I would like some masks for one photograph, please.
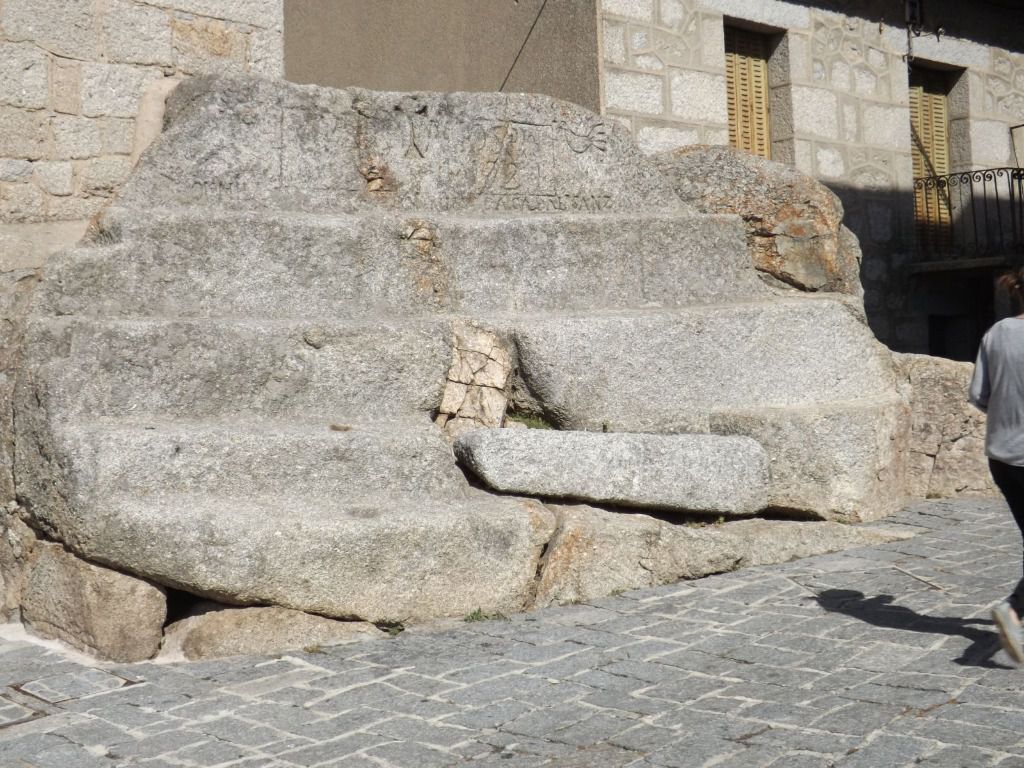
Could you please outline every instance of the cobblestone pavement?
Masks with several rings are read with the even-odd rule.
[[[182,664],[88,665],[28,642],[0,641],[0,766],[47,768],[226,766],[252,768],[309,766],[430,768],[434,766],[602,768],[611,767],[844,768],[1024,766],[1024,710],[1019,705],[1024,674],[1009,666],[988,619],[988,610],[1020,575],[1020,540],[1004,507],[994,501],[920,503],[895,519],[922,532],[908,541],[760,568],[520,616],[405,633],[397,638],[280,656]]]

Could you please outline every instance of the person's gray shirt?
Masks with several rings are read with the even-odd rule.
[[[1010,465],[1024,466],[1024,319],[1008,318],[995,323],[983,337],[969,391],[969,401],[987,414],[986,453],[991,458]]]

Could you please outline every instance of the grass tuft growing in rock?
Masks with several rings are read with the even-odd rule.
[[[507,616],[499,612],[491,613],[484,612],[481,608],[477,608],[463,618],[466,623],[472,622],[498,620],[507,621],[509,620]]]

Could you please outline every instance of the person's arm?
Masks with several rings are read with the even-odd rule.
[[[986,345],[987,337],[980,346],[971,383],[969,389],[969,402],[983,412],[987,412],[990,393],[990,385]]]

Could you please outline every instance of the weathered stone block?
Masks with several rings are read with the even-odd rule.
[[[131,242],[129,259],[123,245],[88,248],[54,259],[42,302],[61,314],[94,314],[98,310],[115,315],[162,313],[175,316],[257,315],[261,317],[415,315],[447,311],[484,317],[494,314],[700,304],[767,297],[771,294],[756,276],[743,245],[743,225],[734,217],[688,216],[508,215],[473,218],[435,215],[413,221],[400,216],[318,218],[271,214],[231,214],[196,211],[150,214],[140,219],[134,210],[112,208],[105,217],[108,226]],[[174,270],[179,278],[165,284],[151,278],[159,270]],[[282,255],[286,254],[290,268],[281,270]],[[242,253],[248,268],[236,268]]]
[[[62,431],[68,473],[74,483],[89,484],[107,494],[124,493],[146,495],[158,488],[168,492],[201,493],[242,497],[248,494],[275,493],[286,487],[316,487],[321,494],[334,498],[386,491],[460,498],[467,493],[466,481],[454,462],[450,446],[439,431],[425,419],[413,421],[351,420],[300,422],[296,420],[235,420],[230,422],[86,423],[68,424]]]
[[[50,92],[51,106],[56,112],[75,115],[80,114],[82,109],[81,92],[82,87],[81,78],[81,62],[66,59],[54,58],[51,63],[50,70]]]
[[[535,600],[535,607],[584,601],[624,590],[648,587],[684,579],[692,579],[735,569],[743,555],[735,539],[713,535],[711,528],[674,526],[646,515],[615,513],[584,506],[552,507],[558,518],[558,529],[549,546],[543,562]]]
[[[86,562],[65,551],[59,544],[39,542],[22,596],[22,618],[27,628],[40,636],[60,639],[78,648],[117,662],[134,662],[151,658],[159,649],[166,612],[166,595],[163,589],[131,576]]]
[[[47,115],[42,111],[29,111],[18,107],[0,106],[0,157],[35,160],[45,157],[48,152],[48,134]]]
[[[27,571],[35,550],[37,541],[34,533],[21,518],[22,512],[12,500],[0,507],[0,623],[13,618],[17,613],[21,605]],[[13,496],[13,488],[8,487],[11,481],[5,477],[3,496]],[[4,471],[9,473],[9,466],[5,461]]]
[[[255,74],[273,78],[281,78],[285,75],[283,38],[280,31],[271,31],[255,30],[249,33],[249,71]]]
[[[43,190],[50,194],[60,196],[73,194],[74,190],[74,170],[71,162],[65,161],[49,161],[36,163],[34,168],[36,177]]]
[[[58,159],[77,159],[94,157],[102,152],[102,135],[100,122],[92,118],[68,115],[55,115],[51,122],[54,138],[54,157]]]
[[[33,163],[26,160],[5,158],[0,160],[0,181],[9,182],[16,182],[27,181],[31,176],[33,172]]]
[[[907,532],[876,527],[861,527],[829,522],[805,522],[753,519],[710,525],[676,526],[641,514],[615,513],[580,505],[553,507],[560,523],[542,564],[535,605],[539,607],[585,601],[626,590],[655,586],[685,579],[694,579],[747,566],[769,564],[855,547],[908,538]]]
[[[170,10],[183,12],[216,19],[224,19],[244,23],[271,30],[281,30],[283,25],[283,7],[281,3],[264,0],[151,0],[150,4]]]
[[[609,70],[605,75],[605,107],[612,109],[643,114],[658,115],[665,113],[664,94],[664,81],[661,76],[631,72]]]
[[[842,205],[836,195],[821,183],[787,166],[727,147],[695,146],[656,156],[654,162],[670,181],[681,198],[704,213],[738,214],[746,224],[748,250],[753,266],[787,285],[806,291],[832,291],[861,296],[860,274],[861,253],[857,240],[844,234]]]
[[[870,105],[863,108],[862,133],[863,139],[866,143],[891,149],[909,151],[911,144],[910,119],[909,109],[904,107],[892,107],[876,105]]]
[[[46,106],[48,98],[47,58],[44,51],[34,45],[26,43],[0,43],[0,104],[37,109]]]
[[[82,171],[82,183],[84,190],[88,193],[109,194],[123,183],[128,176],[132,169],[131,159],[126,155],[112,155],[93,158],[86,162]]]
[[[174,64],[171,43],[171,17],[165,10],[125,0],[115,0],[112,4],[105,7],[101,23],[105,51],[108,61],[137,64],[170,65]]]
[[[95,60],[98,56],[98,42],[94,24],[95,4],[92,0],[5,0],[0,11],[0,26],[9,40],[34,42],[46,50],[63,57],[82,60]]]
[[[744,408],[812,407],[835,401],[861,401],[894,395],[894,379],[887,349],[878,344],[862,321],[837,301],[797,297],[742,304],[695,307],[670,311],[620,312],[599,315],[525,318],[515,321],[514,336],[519,354],[520,373],[527,387],[545,406],[545,411],[561,428],[619,432],[707,432],[710,414]]]
[[[904,503],[906,455],[903,438],[909,426],[909,408],[893,394],[889,399],[876,402],[832,403],[800,408],[773,408],[726,411],[712,415],[709,430],[719,434],[747,435],[762,444],[770,457],[771,486],[768,503],[777,508],[844,522],[858,522],[874,520],[899,510]]]
[[[602,9],[606,13],[626,17],[637,21],[650,22],[654,20],[654,0],[601,0]]]
[[[648,154],[652,154],[671,150],[681,147],[699,143],[699,132],[693,128],[664,126],[648,126],[641,126],[637,132],[637,142],[642,151]]]
[[[354,89],[334,90],[247,77],[217,79],[200,77],[181,84],[167,102],[170,127],[150,150],[147,162],[126,186],[122,198],[126,205],[212,205],[330,212],[381,210],[447,211],[567,213],[636,211],[683,212],[683,205],[645,160],[625,130],[584,109],[543,96],[514,94],[387,94]],[[202,158],[185,148],[200,145],[209,149]]]
[[[159,68],[137,66],[128,64],[111,64],[89,61],[82,64],[82,98],[83,114],[90,117],[103,116],[126,117],[134,117],[138,110],[140,98],[149,84],[164,77]]]
[[[100,126],[102,142],[102,153],[108,155],[131,155],[133,151],[136,121],[129,118],[117,118],[109,117],[100,119]]]
[[[838,117],[838,103],[836,94],[826,89],[801,86],[791,86],[793,130],[798,134],[809,135],[835,140],[839,138]]]
[[[985,453],[985,415],[967,402],[966,394],[973,370],[972,364],[922,355],[896,354],[895,360],[910,386],[911,426],[908,448],[908,495],[919,498],[946,498],[960,496],[999,495],[991,477]]]
[[[459,438],[454,446],[459,462],[493,490],[532,496],[566,498],[632,507],[742,515],[753,514],[768,505],[768,457],[755,440],[704,435],[654,435],[542,430],[490,430],[477,430]]]
[[[366,622],[340,621],[279,607],[230,608],[213,604],[201,604],[195,614],[168,625],[160,657],[173,657],[179,654],[190,660],[242,655],[264,655],[280,653],[288,650],[327,646],[383,638],[388,636],[372,624]]]
[[[539,557],[555,526],[552,514],[536,502],[476,495],[467,499],[386,495],[331,498],[289,495],[231,498],[196,495],[156,494],[147,496],[116,496],[105,499],[102,510],[85,506],[79,496],[77,518],[61,534],[79,550],[152,580],[233,604],[278,605],[330,617],[378,622],[407,622],[464,615],[478,608],[488,613],[522,611],[532,593]]]
[[[726,81],[724,75],[715,74],[694,70],[680,70],[672,73],[670,79],[671,111],[674,116],[690,122],[720,124],[728,124],[726,90]]]
[[[247,63],[248,41],[245,34],[221,21],[201,18],[181,19],[175,18],[172,23],[175,66],[180,70],[187,73],[209,72],[213,71],[224,72],[232,70],[243,71]]]
[[[0,221],[7,223],[21,223],[41,221],[45,217],[46,209],[46,195],[37,185],[26,183],[18,183],[12,184],[2,183],[0,187]]]
[[[278,321],[266,324],[249,320],[211,322],[129,318],[122,320],[73,318],[33,321],[29,327],[29,364],[60,360],[61,365],[47,375],[47,405],[64,418],[79,415],[128,417],[134,413],[168,417],[233,418],[243,413],[262,418],[312,418],[322,422],[349,414],[374,413],[392,419],[423,418],[438,405],[451,357],[451,320],[439,319],[393,323],[372,318],[363,323],[341,320],[331,322]],[[305,336],[315,328],[324,334],[319,347],[311,345]]]

